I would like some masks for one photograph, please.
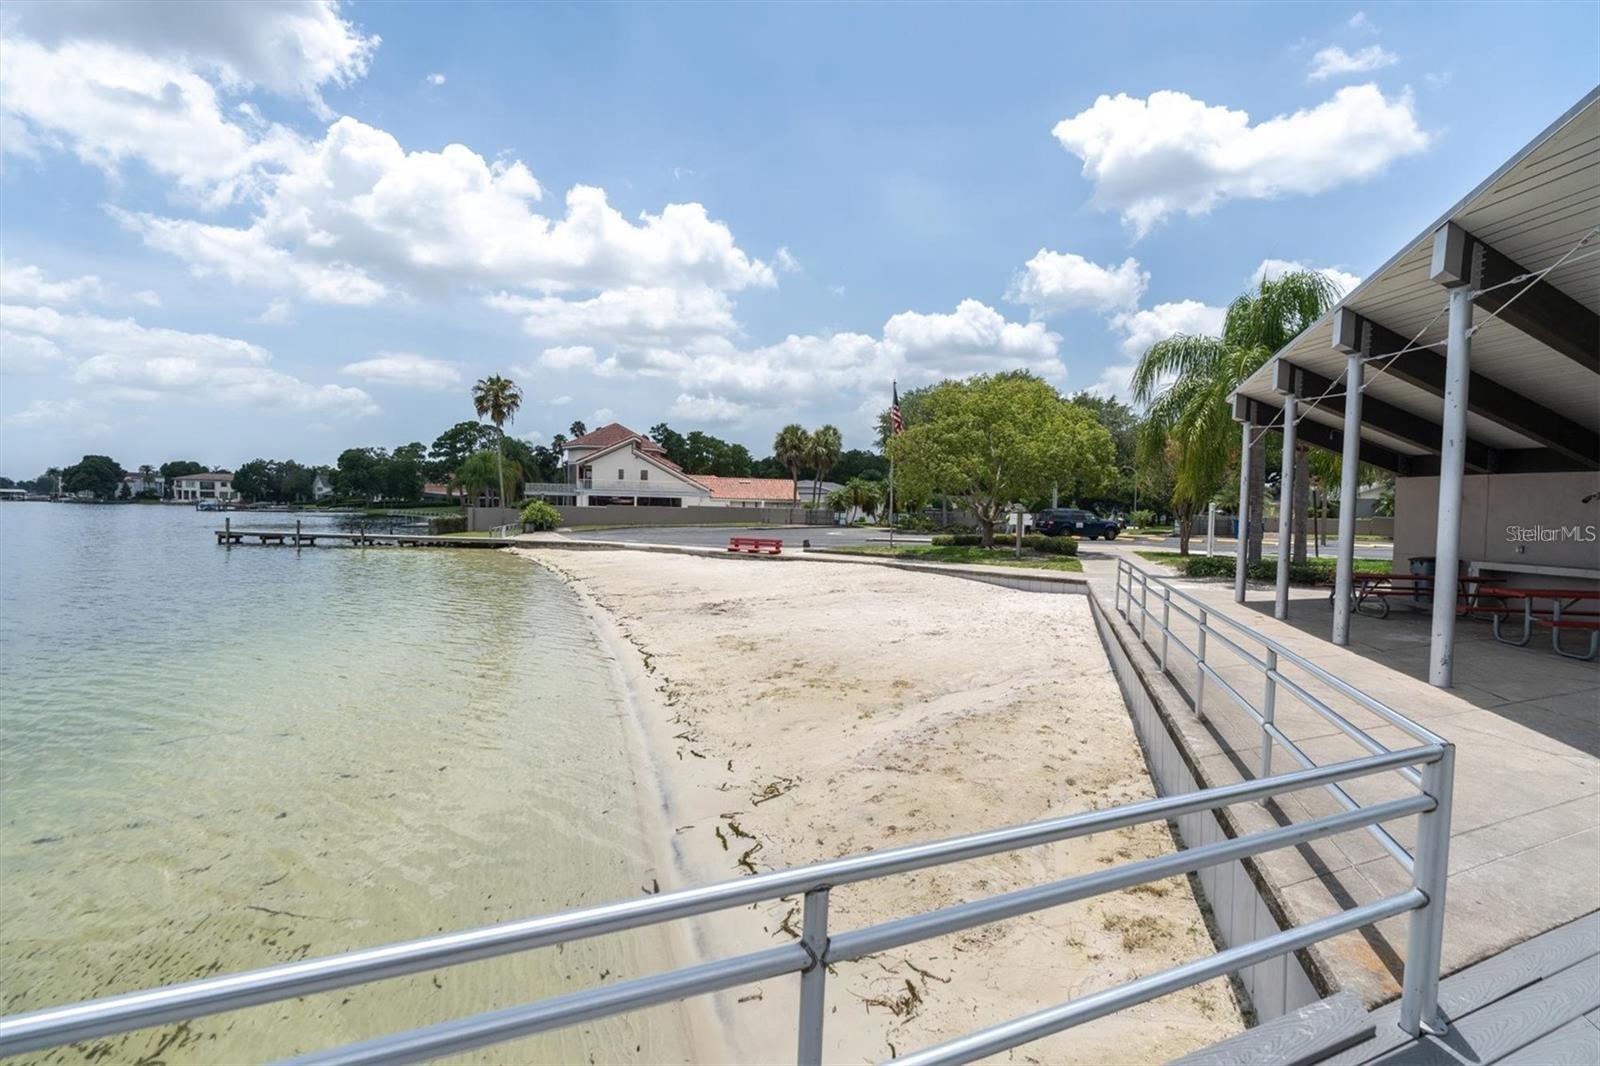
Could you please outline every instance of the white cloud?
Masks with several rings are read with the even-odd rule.
[[[447,80],[446,75],[442,73],[431,73],[425,79],[428,84],[435,86],[441,86],[445,84]]]
[[[72,378],[83,389],[120,400],[202,404],[210,406],[263,408],[365,414],[377,409],[361,389],[332,385],[315,386],[266,366],[272,358],[267,350],[243,340],[140,325],[131,318],[113,319],[87,314],[64,314],[52,308],[0,305],[0,326],[7,334],[46,340],[74,363]]]
[[[1099,97],[1090,108],[1058,123],[1052,132],[1064,148],[1083,160],[1082,175],[1094,185],[1093,201],[1102,208],[1118,211],[1139,236],[1179,210],[1195,217],[1209,212],[1219,201],[1313,194],[1381,173],[1394,159],[1424,150],[1431,136],[1420,128],[1409,93],[1387,98],[1375,85],[1347,86],[1321,105],[1253,124],[1245,111],[1210,105],[1177,91],[1157,91],[1145,99],[1123,95]]]
[[[615,356],[600,359],[592,346],[577,345],[547,348],[539,356],[538,365],[545,369],[561,371],[573,370],[584,371],[603,377],[613,376],[619,372],[619,366]]]
[[[56,400],[34,399],[21,410],[5,417],[6,423],[27,428],[39,428],[57,425],[69,425],[91,433],[105,432],[106,426],[102,423],[85,424],[85,420],[90,417],[83,403],[76,399]]]
[[[1364,73],[1394,65],[1400,60],[1398,56],[1375,44],[1350,53],[1340,46],[1331,46],[1321,49],[1314,55],[1311,68],[1307,75],[1308,81],[1321,81],[1331,77]]]
[[[774,265],[778,271],[785,273],[796,273],[801,272],[803,268],[799,262],[790,252],[786,246],[780,246],[773,256]]]
[[[1110,324],[1124,335],[1120,347],[1124,355],[1136,361],[1152,344],[1176,334],[1199,335],[1219,335],[1226,313],[1226,308],[1211,306],[1193,299],[1157,304],[1151,308],[1114,317]]]
[[[595,410],[591,417],[591,425],[597,427],[608,424],[613,421],[615,417],[615,412],[611,409],[606,407],[602,407]]]
[[[570,395],[564,394],[544,401],[550,406],[563,406],[571,403],[572,399]]]
[[[340,372],[372,383],[438,391],[454,387],[462,381],[462,374],[457,364],[412,353],[402,352],[381,352],[377,356],[345,365]]]
[[[1357,11],[1347,22],[1348,28],[1369,31],[1375,33],[1380,31],[1364,11]]]
[[[1041,249],[1013,280],[1007,299],[1028,306],[1037,316],[1078,309],[1109,312],[1136,307],[1148,284],[1149,276],[1132,256],[1116,267],[1100,266],[1078,255]]]
[[[298,264],[301,276],[290,279],[308,299],[320,302],[355,302],[320,283],[329,269],[381,291],[383,277],[425,288],[478,284],[545,292],[643,287],[708,288],[727,291],[776,284],[773,268],[739,250],[727,225],[711,219],[700,203],[670,204],[631,223],[610,205],[603,189],[579,185],[566,192],[564,217],[546,217],[532,209],[543,197],[543,188],[521,161],[490,161],[457,143],[437,152],[404,150],[392,135],[348,117],[335,121],[322,140],[295,153],[286,169],[269,177],[261,212],[247,229],[211,226],[189,220],[130,216],[148,241],[205,269],[221,270],[245,248],[278,262]],[[235,280],[264,284],[281,269],[234,270]]]
[[[721,292],[702,286],[687,289],[631,287],[607,290],[588,300],[568,300],[553,296],[530,298],[502,292],[484,298],[486,306],[522,316],[524,332],[549,341],[585,341],[595,343],[644,345],[673,343],[713,334],[730,334],[738,331],[731,300]]]
[[[254,324],[263,325],[284,325],[293,321],[294,315],[294,306],[288,299],[275,299],[258,315],[249,320]]]
[[[65,361],[66,357],[57,344],[46,336],[16,332],[9,329],[0,329],[0,372],[9,376],[39,374]]]
[[[342,260],[325,261],[298,257],[272,244],[258,228],[243,229],[108,208],[109,213],[152,248],[171,253],[188,262],[191,272],[199,277],[220,276],[233,283],[271,290],[287,290],[317,303],[336,305],[371,305],[389,296],[389,289],[362,270]]]
[[[113,304],[133,304],[150,307],[160,307],[160,295],[147,289],[126,294],[92,274],[55,280],[35,265],[7,262],[0,264],[0,301],[58,306],[88,303]]]
[[[8,117],[8,126],[24,128],[23,151],[36,154],[45,145],[70,150],[83,162],[113,175],[128,160],[137,159],[193,196],[216,206],[234,199],[255,182],[259,168],[277,166],[293,153],[298,139],[289,131],[242,112],[250,130],[226,116],[215,88],[200,75],[179,66],[98,43],[68,43],[53,51],[27,38],[5,38],[6,63],[0,65],[0,108]]]
[[[1021,367],[1046,376],[1059,376],[1066,371],[1059,358],[1060,336],[1047,330],[1041,322],[1022,324],[1006,321],[1000,313],[976,300],[966,299],[950,314],[927,314],[904,312],[890,318],[883,329],[883,346],[893,361],[931,380]]]
[[[1246,288],[1253,288],[1262,280],[1275,280],[1286,273],[1298,271],[1315,271],[1330,279],[1339,289],[1341,296],[1350,293],[1361,281],[1362,277],[1333,267],[1314,267],[1300,261],[1291,261],[1267,257],[1245,281]]]
[[[15,0],[7,5],[9,30],[51,46],[88,41],[208,73],[230,88],[257,86],[282,95],[300,96],[320,108],[320,88],[329,85],[347,85],[363,76],[380,38],[366,35],[339,16],[339,5],[331,0],[285,3],[268,0],[234,0],[220,4],[174,4],[160,0]]]
[[[730,426],[744,423],[751,412],[749,407],[712,394],[700,394],[680,393],[672,405],[670,412],[672,416],[698,423]]]

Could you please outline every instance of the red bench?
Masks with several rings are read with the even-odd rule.
[[[730,538],[727,550],[731,552],[777,555],[782,553],[782,539],[776,539],[749,537],[735,537]]]
[[[1600,610],[1574,609],[1577,604],[1600,602],[1600,590],[1563,588],[1523,588],[1485,584],[1478,587],[1478,596],[1498,598],[1507,605],[1503,612],[1494,615],[1493,632],[1497,641],[1515,646],[1526,646],[1531,640],[1533,629],[1536,625],[1549,626],[1552,646],[1558,654],[1583,661],[1594,660],[1600,652]],[[1514,611],[1510,603],[1521,599],[1524,629],[1519,639],[1504,637],[1501,632],[1501,622],[1504,615]],[[1567,651],[1561,644],[1561,632],[1568,629],[1590,633],[1588,648],[1581,653]],[[1536,609],[1535,600],[1550,600],[1550,607]]]

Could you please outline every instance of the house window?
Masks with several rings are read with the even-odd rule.
[[[641,470],[639,479],[642,481],[648,481],[648,470]]]
[[[624,469],[619,468],[618,473],[618,481],[622,481],[626,480],[626,475]]]

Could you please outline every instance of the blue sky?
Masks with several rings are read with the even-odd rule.
[[[184,456],[226,466],[257,456],[328,462],[345,446],[426,441],[471,412],[467,386],[489,372],[514,376],[527,396],[513,430],[539,440],[577,420],[707,429],[765,453],[779,424],[836,422],[850,446],[865,446],[893,376],[904,388],[951,375],[1030,366],[1063,388],[1120,392],[1139,349],[1171,331],[1206,331],[1251,277],[1289,262],[1327,269],[1352,284],[1590,89],[1597,79],[1600,9],[1592,5],[765,5],[219,4],[198,8],[130,1],[7,5],[0,17],[0,195],[0,472],[20,478],[91,451],[130,466]]]

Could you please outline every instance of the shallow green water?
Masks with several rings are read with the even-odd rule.
[[[528,562],[490,551],[218,548],[209,533],[221,517],[160,506],[96,507],[30,503],[0,505],[0,892],[0,953],[5,1013],[631,896],[651,880],[628,751],[634,739],[613,666],[569,589]],[[227,1014],[43,1056],[73,1062],[103,1050],[114,1060],[253,1061],[509,1004],[639,968],[661,945],[620,936]],[[580,1061],[670,1057],[674,1022],[662,1014],[553,1035],[499,1052],[508,1061]]]

